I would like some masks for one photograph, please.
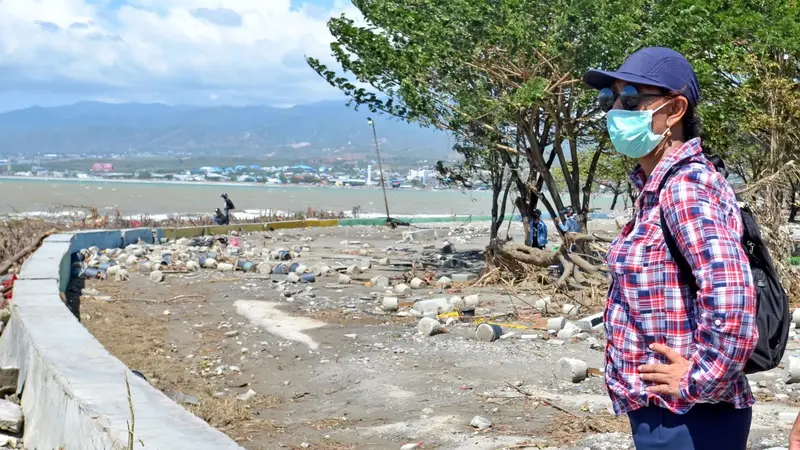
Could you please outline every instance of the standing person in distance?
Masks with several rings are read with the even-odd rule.
[[[547,226],[541,219],[541,210],[535,209],[532,215],[530,226],[530,234],[529,238],[532,247],[542,250],[546,247],[548,239],[547,234]]]
[[[563,224],[559,217],[554,218],[555,223],[563,233],[572,232],[576,233],[580,232],[580,226],[577,221],[574,212],[572,206],[565,208],[560,213],[566,218]]]
[[[748,257],[740,241],[745,230],[733,190],[702,152],[696,108],[701,96],[692,65],[680,54],[667,48],[645,48],[630,55],[616,72],[592,70],[583,77],[586,83],[599,91],[598,104],[607,114],[607,128],[615,150],[640,162],[630,176],[639,193],[633,218],[612,244],[606,260],[612,275],[604,316],[607,339],[605,378],[616,414],[628,414],[636,450],[746,450],[754,398],[743,370],[757,343],[756,295]],[[665,243],[661,215],[696,279],[697,292],[682,280],[680,269]]]

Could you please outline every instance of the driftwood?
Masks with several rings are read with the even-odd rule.
[[[554,265],[560,265],[564,270],[554,284],[555,288],[565,288],[569,290],[579,290],[601,286],[605,282],[602,264],[594,264],[583,257],[587,256],[590,260],[597,260],[596,256],[579,254],[571,250],[574,244],[578,248],[588,248],[596,252],[602,250],[603,244],[611,242],[613,237],[600,234],[589,234],[567,233],[563,243],[557,251],[542,250],[507,241],[493,241],[486,250],[487,268],[479,282],[487,283],[496,279],[529,280],[534,276],[541,282],[547,282],[543,271]]]
[[[54,229],[44,233],[31,244],[14,255],[7,261],[0,264],[0,275],[2,275],[9,271],[13,266],[20,262],[39,248],[44,240],[49,236],[58,233],[58,231]]]

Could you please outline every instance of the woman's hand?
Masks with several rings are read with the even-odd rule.
[[[789,437],[789,450],[800,450],[800,414],[798,414],[791,431]]]
[[[662,364],[651,364],[639,366],[639,370],[642,380],[656,382],[657,384],[646,388],[647,391],[653,393],[680,396],[679,385],[681,380],[684,376],[691,368],[691,362],[683,357],[672,349],[662,344],[651,344],[650,349],[665,356],[670,363],[666,365]],[[799,448],[790,450],[800,450],[800,446]]]

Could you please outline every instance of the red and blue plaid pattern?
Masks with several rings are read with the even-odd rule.
[[[693,139],[664,157],[647,180],[638,166],[631,175],[639,193],[634,219],[622,231],[612,244],[606,261],[612,275],[605,312],[606,350],[606,383],[616,414],[623,414],[649,404],[661,406],[679,414],[687,412],[695,402],[730,402],[737,408],[749,407],[755,402],[743,369],[757,342],[756,297],[747,256],[741,244],[743,225],[733,190],[702,153],[699,139]],[[692,368],[680,385],[680,397],[648,393],[637,369],[642,364],[669,363],[663,356],[648,349],[651,343],[662,343],[692,362]],[[679,270],[667,248],[660,225],[660,206],[664,209],[665,219],[685,257],[693,269],[699,289],[696,298],[679,279]],[[674,174],[659,197],[658,188],[667,171],[675,164],[686,160],[690,162]]]

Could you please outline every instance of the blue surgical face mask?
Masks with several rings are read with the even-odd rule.
[[[631,158],[641,158],[651,153],[664,138],[667,131],[661,134],[655,134],[652,130],[653,114],[670,103],[665,103],[655,110],[635,111],[620,109],[613,109],[607,112],[607,127],[610,138],[617,152]]]

